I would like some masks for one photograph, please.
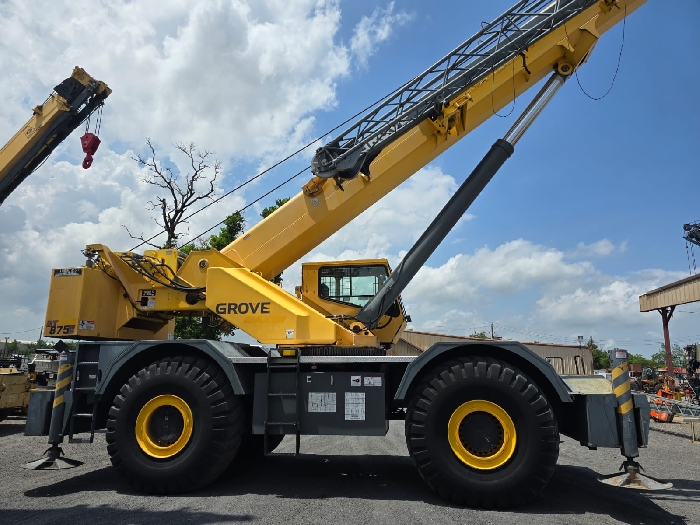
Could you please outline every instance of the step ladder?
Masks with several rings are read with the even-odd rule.
[[[300,448],[300,415],[301,411],[300,380],[300,353],[298,349],[284,349],[281,356],[273,356],[272,351],[268,352],[267,363],[266,394],[266,414],[264,424],[264,456],[275,455],[298,455]],[[282,430],[281,434],[291,434],[286,430],[294,428],[295,440],[295,453],[272,453],[269,446],[270,430]],[[294,413],[284,420],[271,420],[271,405],[283,403],[284,399],[294,399]],[[293,371],[295,375],[294,391],[279,391],[273,390],[273,377],[277,374],[288,373]]]
[[[92,345],[80,344],[76,347],[73,376],[70,388],[72,396],[72,401],[69,425],[69,443],[85,442],[85,439],[74,439],[76,421],[80,419],[90,419],[90,435],[89,442],[93,443],[94,439],[96,422],[96,405],[94,395],[96,388],[97,380],[99,345]]]

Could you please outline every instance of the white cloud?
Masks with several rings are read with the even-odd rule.
[[[616,251],[620,253],[626,251],[627,245],[626,240],[617,246],[608,239],[602,239],[602,240],[589,244],[579,242],[574,250],[567,252],[567,257],[574,258],[599,257],[603,257],[611,255]]]
[[[394,2],[391,2],[384,8],[377,7],[370,16],[363,17],[356,27],[351,39],[350,48],[357,57],[360,64],[366,66],[369,57],[373,55],[377,44],[385,41],[390,38],[394,29],[403,25],[410,21],[412,17],[404,11],[394,12]]]
[[[235,170],[241,163],[265,165],[308,142],[314,133],[314,114],[336,106],[336,89],[359,56],[338,40],[342,10],[337,0],[175,0],[165,9],[154,9],[152,2],[142,0],[96,3],[88,9],[67,0],[40,4],[11,0],[0,3],[0,89],[5,95],[0,120],[0,142],[9,139],[31,115],[31,108],[45,99],[53,87],[69,75],[76,64],[108,84],[114,91],[105,104],[101,136],[103,141],[90,170],[82,170],[78,131],[61,145],[51,158],[7,199],[0,210],[0,283],[4,300],[0,305],[0,332],[42,325],[50,268],[82,264],[81,250],[88,243],[99,242],[120,250],[136,245],[121,225],[146,236],[158,231],[146,204],[157,193],[142,181],[143,173],[132,159],[134,152],[143,152],[145,138],[151,136],[161,157],[170,157],[173,143],[194,141],[198,145],[217,152],[228,176],[219,181],[220,193],[252,175]],[[198,233],[246,203],[244,191],[195,216],[183,236]],[[373,46],[387,39],[388,31],[374,32]],[[375,23],[396,16],[390,9],[380,12]],[[182,160],[175,156],[169,159],[174,166],[184,168]]]
[[[341,13],[337,0],[183,1],[169,4],[167,9],[153,9],[151,2],[142,1],[95,4],[88,9],[73,2],[54,2],[44,5],[13,1],[0,6],[0,33],[4,34],[0,46],[1,86],[6,94],[0,132],[9,137],[29,115],[27,109],[46,97],[50,89],[69,74],[76,63],[111,86],[114,91],[104,107],[103,136],[136,147],[148,136],[163,144],[193,139],[224,156],[238,155],[253,157],[286,147],[287,137],[301,125],[308,132],[307,120],[314,111],[335,106],[335,83],[348,72],[352,60],[348,48],[333,41],[340,26]]]
[[[454,178],[442,172],[440,168],[430,166],[420,170],[405,182],[320,245],[315,252],[340,254],[339,258],[344,258],[346,254],[352,253],[361,257],[385,257],[398,264],[400,250],[409,248],[423,232],[458,187]],[[471,216],[467,215],[463,220],[468,220]]]

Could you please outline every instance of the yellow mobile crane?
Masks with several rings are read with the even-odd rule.
[[[421,475],[438,494],[460,504],[503,507],[528,501],[546,485],[557,463],[560,432],[589,447],[619,447],[626,459],[620,483],[644,487],[662,486],[639,474],[638,447],[648,443],[649,411],[645,396],[631,395],[624,361],[613,375],[614,390],[604,378],[559,377],[548,363],[517,342],[439,343],[416,358],[385,355],[408,322],[399,294],[507,158],[528,126],[574,70],[584,62],[601,35],[643,4],[645,0],[523,0],[417,77],[397,90],[317,151],[311,166],[313,177],[294,198],[222,250],[195,251],[185,257],[174,249],[116,252],[101,244],[87,245],[85,266],[53,269],[44,334],[81,340],[72,353],[64,345],[49,429],[50,450],[27,468],[68,468],[77,462],[60,457],[63,435],[105,429],[111,463],[136,486],[148,492],[175,493],[201,488],[216,479],[238,454],[271,453],[284,435],[295,435],[298,454],[300,434],[385,435],[391,420],[405,420],[407,447]],[[392,273],[386,260],[305,263],[295,297],[269,281],[498,111],[549,74],[549,80],[508,133],[496,143]],[[274,349],[219,341],[173,340],[174,318],[189,314],[217,316]]]
[[[44,103],[35,107],[31,118],[0,150],[0,204],[34,171],[39,167],[58,145],[96,110],[101,107],[111,91],[106,84],[93,78],[80,67],[75,67],[71,75],[55,87],[54,91]],[[100,141],[95,134],[87,133],[81,139],[84,151],[87,155],[82,167],[88,168]]]

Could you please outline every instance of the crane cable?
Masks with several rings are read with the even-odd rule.
[[[590,99],[595,101],[599,101],[605,98],[613,89],[619,70],[625,42],[625,37],[627,13],[627,7],[625,3],[624,10],[622,33],[622,39],[617,61],[617,65],[610,86],[602,96],[596,97],[591,95],[585,90],[580,81],[577,67],[575,71],[575,75],[577,83],[582,93]],[[569,34],[564,23],[564,29],[568,40],[569,38]]]
[[[289,160],[319,141],[374,107],[395,94],[396,90],[395,91],[379,99],[370,105],[356,113],[344,121],[271,166],[260,172],[251,178],[185,217],[181,222],[185,222],[190,218],[235,192]],[[302,170],[259,198],[237,211],[241,212],[268,195],[273,191],[283,186],[310,168],[307,167]],[[164,229],[133,247],[130,251],[133,251],[166,232]],[[187,244],[207,233],[224,222],[222,221],[193,238],[182,246]]]
[[[233,214],[244,212],[247,209],[283,186],[290,182],[297,177],[307,171],[310,167],[306,167],[290,177],[258,198],[252,201],[245,206],[241,208]],[[193,237],[189,240],[181,244],[179,248],[181,248],[193,242],[211,231],[218,226],[224,224],[226,219],[225,219]],[[214,204],[213,202],[208,205]]]
[[[190,218],[235,192],[297,155],[309,147],[387,99],[393,96],[399,89],[379,99],[370,105],[350,117],[327,132],[321,135],[289,155],[226,193],[185,217],[182,222],[186,222]],[[627,10],[625,4],[622,31],[622,39],[616,69],[610,87],[601,97],[595,97],[591,95],[583,88],[578,75],[578,70],[575,71],[577,82],[582,92],[589,98],[596,101],[601,100],[609,94],[614,86],[619,71],[625,40]],[[308,169],[308,166],[282,183],[238,211],[240,213],[270,194],[293,180]],[[225,222],[221,221],[194,237],[189,241],[180,245],[181,247],[197,239]],[[166,232],[163,230],[133,247],[131,252]],[[494,110],[495,115],[505,118],[511,114],[515,106],[513,99],[513,105],[508,115],[501,115]],[[564,22],[564,29],[568,39],[569,35]]]

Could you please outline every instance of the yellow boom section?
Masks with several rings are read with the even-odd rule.
[[[58,85],[45,103],[34,108],[32,117],[28,121],[0,150],[0,204],[27,176],[33,172],[64,139],[94,111],[111,92],[106,84],[93,78],[81,68],[75,67],[71,76]]]
[[[222,250],[223,254],[267,279],[273,278],[395,188],[502,108],[533,86],[559,66],[576,66],[585,60],[600,36],[643,4],[646,0],[602,0],[530,46],[522,55],[505,64],[485,79],[466,88],[460,96],[456,97],[436,120],[426,119],[383,149],[371,165],[371,179],[360,175],[344,183],[341,191],[331,179],[315,178],[307,184],[302,192]]]

